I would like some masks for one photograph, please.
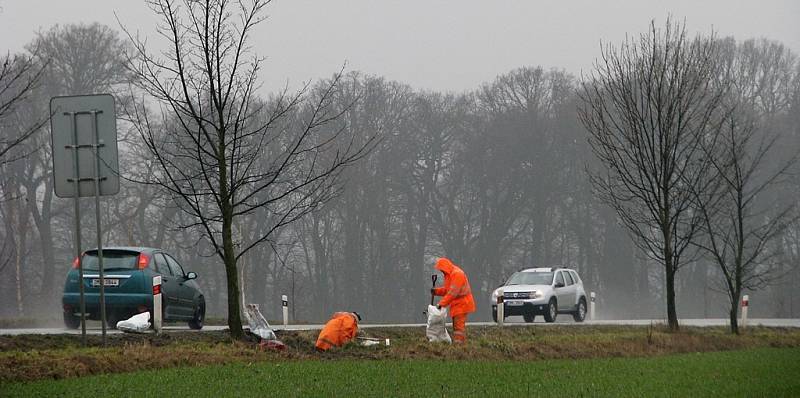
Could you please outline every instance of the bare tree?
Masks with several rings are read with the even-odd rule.
[[[606,45],[590,79],[584,82],[580,94],[584,103],[578,115],[590,134],[589,141],[593,151],[605,169],[590,177],[600,198],[615,210],[641,250],[664,266],[668,323],[671,330],[679,329],[675,301],[675,273],[688,261],[690,244],[698,228],[700,219],[693,209],[692,188],[702,183],[709,167],[700,144],[709,131],[719,128],[719,110],[723,92],[712,84],[715,41],[699,36],[692,40],[688,38],[685,26],[668,20],[664,28],[659,30],[652,22],[649,31],[636,38],[629,38],[618,47]]]
[[[713,168],[704,187],[692,187],[697,201],[696,207],[702,218],[702,232],[694,241],[718,267],[723,276],[723,286],[729,300],[730,331],[738,335],[738,307],[743,289],[755,290],[763,287],[777,276],[775,242],[782,237],[786,227],[796,221],[796,199],[783,204],[766,198],[782,183],[797,159],[796,154],[781,162],[773,160],[780,157],[776,146],[782,134],[762,128],[760,120],[770,120],[767,116],[774,112],[778,91],[787,90],[788,82],[775,84],[785,70],[790,70],[793,60],[789,53],[781,50],[777,56],[770,56],[778,46],[773,43],[762,42],[754,47],[754,41],[749,41],[738,47],[729,39],[727,51],[721,51],[720,84],[732,84],[736,89],[730,91],[725,102],[732,111],[727,113],[723,128],[716,139],[703,141],[703,153],[712,162]],[[786,58],[788,67],[781,67],[781,60]]]
[[[302,90],[295,95],[280,94],[268,102],[257,99],[258,75],[262,60],[251,52],[250,42],[254,27],[264,19],[263,10],[271,0],[245,0],[239,1],[153,0],[147,2],[162,22],[157,32],[169,41],[169,49],[158,55],[152,54],[146,42],[127,31],[136,53],[129,66],[146,98],[160,106],[161,120],[154,119],[146,107],[146,100],[138,101],[129,111],[130,119],[148,146],[160,169],[155,178],[157,184],[169,191],[192,220],[186,227],[198,227],[224,264],[227,283],[228,322],[233,338],[243,336],[240,315],[237,263],[248,251],[269,240],[274,231],[306,214],[338,192],[336,188],[341,170],[365,154],[372,143],[358,144],[343,139],[342,129],[326,130],[320,128],[341,115],[328,109],[339,82],[340,74],[313,90]],[[254,236],[243,236],[236,225],[238,219],[261,212],[272,224]]]
[[[44,65],[36,62],[37,49],[33,48],[33,55],[20,54],[13,56],[9,54],[0,59],[0,163],[4,163],[10,160],[7,156],[11,150],[35,132],[47,119],[41,118],[32,124],[21,126],[16,123],[10,123],[9,118],[26,99],[37,84],[44,70]]]

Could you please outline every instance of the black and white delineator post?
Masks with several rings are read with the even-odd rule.
[[[741,326],[742,328],[746,327],[747,323],[748,314],[749,300],[749,295],[744,295],[742,299],[742,307],[741,311],[742,317]]]
[[[504,326],[504,289],[500,288],[498,291],[496,306],[496,314],[497,322],[498,326]]]
[[[590,292],[590,320],[595,320],[595,292]]]
[[[114,97],[109,94],[54,97],[50,101],[52,157],[53,161],[54,193],[60,198],[74,198],[75,218],[75,252],[78,259],[82,342],[86,344],[86,329],[85,322],[86,314],[83,264],[81,256],[80,209],[79,197],[95,196],[95,212],[99,279],[91,279],[91,285],[99,287],[99,308],[102,331],[102,343],[105,344],[106,335],[105,286],[102,246],[102,231],[100,217],[100,195],[116,195],[119,191],[119,175],[115,109]]]
[[[287,295],[282,295],[282,307],[283,321],[283,325],[286,326],[288,325],[288,299]]]
[[[153,324],[154,330],[156,334],[160,334],[162,327],[162,321],[163,317],[162,310],[162,277],[159,275],[153,277],[152,283],[153,291]]]

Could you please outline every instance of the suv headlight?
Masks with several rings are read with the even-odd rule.
[[[530,293],[530,298],[533,299],[539,299],[543,297],[545,295],[540,291],[534,291]]]

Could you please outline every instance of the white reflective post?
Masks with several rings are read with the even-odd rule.
[[[741,308],[742,316],[741,326],[742,328],[746,327],[747,323],[748,312],[749,302],[749,295],[744,295],[742,301],[742,310]]]
[[[590,292],[590,320],[595,320],[595,292]]]
[[[162,282],[162,277],[159,275],[153,277],[153,283],[152,281],[153,291],[153,325],[154,329],[157,334],[161,333],[162,327],[162,294],[161,290]]]
[[[500,327],[504,326],[504,289],[499,289],[497,297],[497,308],[496,312],[497,322]]]
[[[286,326],[288,325],[288,299],[287,295],[282,295],[282,301],[283,321],[283,325]]]

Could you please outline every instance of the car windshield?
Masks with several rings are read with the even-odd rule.
[[[128,251],[121,251],[103,250],[103,260],[104,270],[120,270],[137,269],[137,261],[139,253]],[[82,260],[84,270],[99,271],[99,260],[96,251],[85,253]]]
[[[506,285],[551,285],[553,278],[553,272],[517,272],[510,278]]]

